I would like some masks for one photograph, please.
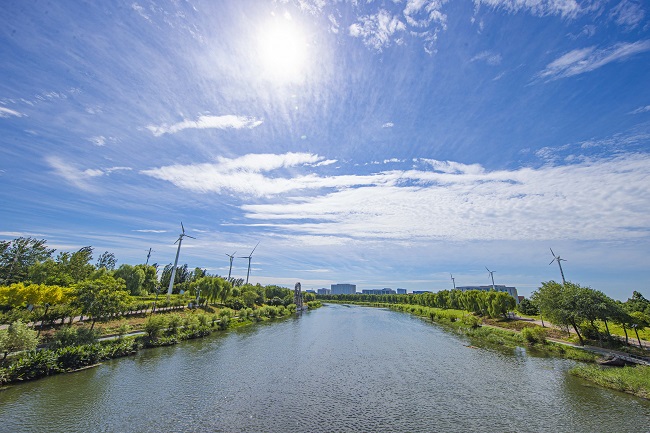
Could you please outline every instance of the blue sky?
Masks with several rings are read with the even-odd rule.
[[[194,239],[184,240],[180,262],[228,275],[228,252],[245,257],[259,240],[252,262],[251,281],[316,288],[339,282],[356,283],[358,288],[449,289],[451,272],[457,285],[490,284],[486,266],[495,271],[495,284],[514,285],[527,296],[544,281],[561,279],[549,248],[562,256],[566,278],[624,300],[636,289],[650,296],[650,5],[634,0],[341,1],[152,1],[138,0],[125,2],[9,2],[0,15],[0,239],[29,236],[47,239],[52,247],[66,251],[88,245],[115,253],[119,263],[143,263],[148,249],[153,248],[151,262],[172,263],[181,220]],[[232,274],[245,277],[247,260],[236,258]]]

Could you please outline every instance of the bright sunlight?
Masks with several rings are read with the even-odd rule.
[[[304,32],[288,15],[281,19],[276,19],[263,28],[259,35],[259,57],[265,77],[277,82],[294,82],[303,80],[306,65],[308,44]]]

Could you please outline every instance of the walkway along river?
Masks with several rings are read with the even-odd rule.
[[[169,347],[142,351],[134,357],[115,360],[82,372],[60,375],[15,386],[0,392],[0,432],[50,432],[73,431],[113,432],[212,431],[235,432],[345,432],[353,431],[392,432],[500,431],[521,432],[645,432],[650,430],[650,402],[591,385],[566,373],[575,362],[560,359],[531,357],[524,349],[500,350],[467,348],[468,342],[414,316],[382,309],[340,305],[328,305],[299,317],[248,327]]]

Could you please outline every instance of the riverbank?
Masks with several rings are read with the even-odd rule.
[[[115,339],[104,339],[87,344],[70,345],[54,348],[43,348],[15,355],[0,367],[0,385],[22,382],[57,374],[74,372],[86,367],[94,365],[106,360],[135,355],[140,350],[157,347],[174,345],[183,341],[205,337],[216,332],[273,320],[286,318],[296,313],[294,308],[289,308],[264,305],[255,309],[242,309],[235,315],[231,309],[223,309],[217,314],[207,314],[198,309],[183,315],[174,313],[152,315],[144,320],[138,320],[138,327],[144,334],[133,336],[124,336],[117,334]],[[308,303],[309,309],[319,308],[322,304],[318,301],[312,301]]]

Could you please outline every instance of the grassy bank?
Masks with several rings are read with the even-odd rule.
[[[571,374],[582,378],[604,387],[628,393],[646,399],[650,399],[650,367],[644,366],[625,367],[621,368],[613,367],[603,367],[595,365],[581,365],[569,370]]]

